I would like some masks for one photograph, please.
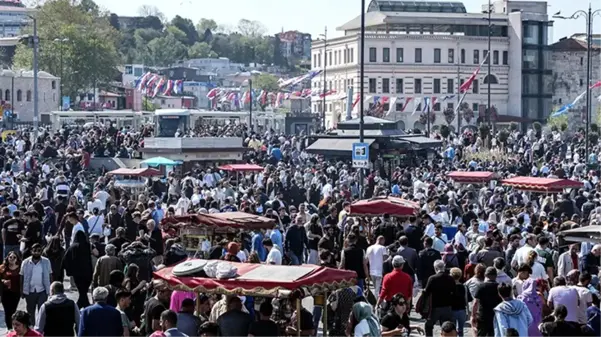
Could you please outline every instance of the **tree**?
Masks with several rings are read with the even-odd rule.
[[[593,132],[589,134],[589,140],[590,146],[594,147],[598,145],[599,139],[599,135],[597,132]]]
[[[568,116],[569,115],[565,114],[560,116],[554,117],[550,116],[548,119],[546,124],[553,130],[555,127],[555,129],[559,129],[561,125],[568,122]]]
[[[218,26],[216,22],[212,19],[201,18],[199,22],[196,27],[197,32],[203,32],[203,33],[207,30],[209,30],[213,32],[217,30]]]
[[[146,16],[138,19],[136,23],[136,28],[142,28],[151,29],[159,31],[163,30],[164,26],[160,18],[156,16],[150,15],[151,16]]]
[[[165,21],[165,15],[155,6],[147,5],[143,5],[138,8],[138,15],[144,17],[153,16],[159,18],[161,22]]]
[[[166,29],[167,34],[171,34],[176,39],[183,44],[187,44],[188,39],[185,33],[177,27],[173,25],[169,25]]]
[[[193,23],[190,19],[183,18],[177,14],[171,21],[171,25],[172,25],[180,29],[186,36],[186,40],[185,45],[191,46],[199,40],[199,36],[196,28]]]
[[[501,130],[498,135],[498,139],[499,141],[502,145],[506,145],[507,141],[509,137],[509,132],[506,130]]]
[[[188,50],[188,57],[191,58],[217,58],[218,54],[211,50],[211,46],[208,44],[204,42],[198,42],[191,46]]]
[[[187,47],[181,42],[172,34],[169,33],[164,36],[154,39],[148,44],[148,52],[146,64],[154,66],[168,66],[183,60],[187,57]]]
[[[519,127],[518,123],[514,122],[511,122],[510,125],[510,130],[513,132],[517,131],[519,128]]]
[[[481,137],[483,142],[486,144],[486,142],[490,134],[490,129],[489,125],[485,123],[481,123],[479,127],[479,131],[480,137]]]
[[[237,31],[241,34],[245,36],[254,37],[259,37],[264,35],[266,31],[265,26],[261,22],[253,20],[241,19],[238,23],[237,27]]]
[[[599,128],[597,124],[595,123],[591,123],[590,126],[590,128],[593,133],[597,133],[599,132]]]
[[[440,126],[440,134],[444,139],[448,139],[448,138],[450,135],[450,129],[448,125],[444,124]]]
[[[39,53],[39,69],[60,76],[60,57],[62,48],[63,64],[63,74],[61,82],[64,95],[70,95],[73,99],[80,89],[88,89],[112,81],[116,72],[116,67],[120,60],[117,48],[118,32],[110,25],[108,17],[87,9],[78,2],[74,4],[69,0],[56,0],[47,2],[37,10],[38,31],[41,47]],[[28,46],[18,45],[15,52],[14,61],[15,68],[32,69],[32,50]],[[60,44],[51,42],[58,38],[66,38],[69,42]],[[31,25],[24,28],[24,34],[32,33]],[[88,2],[86,6],[92,5]]]
[[[257,88],[270,92],[278,91],[279,90],[278,79],[273,75],[264,73],[257,75],[253,76],[253,88]]]

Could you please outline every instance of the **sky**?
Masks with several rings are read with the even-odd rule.
[[[258,20],[267,28],[267,34],[274,34],[282,31],[297,30],[302,32],[311,33],[314,39],[324,32],[327,25],[328,36],[333,37],[343,35],[336,28],[351,20],[361,13],[360,1],[343,0],[184,0],[94,0],[98,5],[105,9],[122,16],[134,16],[138,14],[138,9],[143,5],[155,6],[170,19],[177,15],[191,19],[195,23],[199,22],[201,18],[209,18],[214,20],[219,24],[224,24],[234,28],[239,19]],[[555,20],[551,36],[553,41],[577,33],[584,33],[586,30],[584,17],[577,20]],[[577,10],[588,10],[589,0],[548,0],[548,13],[553,14],[560,11],[562,15],[569,16]],[[468,12],[480,12],[485,0],[462,0]],[[594,21],[595,33],[601,33],[601,16]],[[596,0],[593,3],[593,10],[598,9],[600,2]],[[365,0],[367,6],[370,0]]]

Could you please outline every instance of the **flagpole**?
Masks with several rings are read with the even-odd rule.
[[[461,55],[460,52],[460,45],[458,41],[457,44],[457,94],[457,105],[459,108],[461,98],[460,97],[460,59]],[[457,133],[460,134],[461,130],[461,116],[459,116],[460,115],[456,113],[457,123]]]
[[[432,102],[432,97],[430,97],[430,98],[427,105],[427,137],[430,137],[431,135],[431,125],[430,114]]]

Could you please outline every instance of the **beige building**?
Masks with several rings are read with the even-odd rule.
[[[20,121],[29,122],[33,121],[34,111],[34,107],[33,94],[34,90],[33,79],[33,72],[29,70],[21,70],[17,71],[3,70],[0,73],[0,100],[5,107],[11,106],[16,114],[16,119]],[[58,110],[60,102],[60,78],[43,71],[39,71],[38,76],[38,90],[39,94],[38,98],[39,106],[40,120],[44,120],[49,114],[52,111]]]

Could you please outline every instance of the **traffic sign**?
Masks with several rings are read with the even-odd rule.
[[[355,168],[369,168],[369,143],[353,143],[352,150],[352,166]]]

